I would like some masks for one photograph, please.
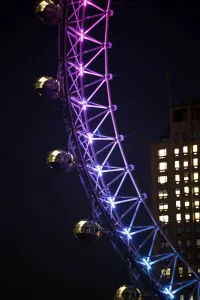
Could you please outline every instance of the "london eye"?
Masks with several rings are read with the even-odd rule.
[[[38,1],[37,8],[37,15],[48,24],[58,26],[58,64],[57,77],[39,77],[35,84],[35,89],[41,96],[50,100],[60,99],[62,107],[66,131],[66,149],[57,149],[50,152],[46,160],[51,168],[67,172],[75,168],[91,204],[92,212],[90,219],[81,220],[75,225],[74,232],[79,239],[85,241],[97,241],[102,235],[106,235],[126,265],[132,282],[128,285],[123,285],[116,291],[115,300],[136,299],[142,297],[149,296],[153,299],[180,299],[180,295],[184,294],[186,299],[200,300],[200,279],[197,273],[182,256],[180,252],[170,241],[165,232],[165,222],[157,222],[146,202],[147,195],[141,191],[136,182],[134,174],[134,165],[128,163],[123,148],[125,138],[118,130],[115,118],[117,107],[112,101],[110,81],[114,78],[108,67],[108,58],[112,51],[112,44],[109,38],[109,23],[114,13],[111,6],[111,0],[60,0],[56,3],[50,0]],[[179,265],[188,269],[191,275],[186,282],[181,279],[178,272]],[[163,251],[157,246],[161,241],[168,245]]]

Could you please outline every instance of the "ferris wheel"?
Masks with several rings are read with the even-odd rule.
[[[165,233],[165,224],[157,223],[146,203],[147,195],[141,192],[134,178],[134,165],[128,163],[123,148],[124,136],[118,132],[115,117],[116,105],[112,103],[110,87],[110,80],[114,79],[108,68],[108,54],[111,50],[112,46],[108,36],[109,21],[113,14],[111,7],[111,0],[60,0],[56,3],[50,0],[40,0],[37,5],[37,14],[46,23],[58,26],[58,68],[57,77],[39,77],[35,84],[36,91],[43,97],[51,100],[60,99],[62,106],[67,135],[67,149],[57,149],[50,152],[46,160],[50,167],[67,172],[75,167],[92,206],[92,218],[79,221],[75,226],[74,233],[80,240],[93,242],[99,239],[102,234],[106,235],[127,266],[131,276],[131,284],[119,287],[115,295],[115,300],[124,300],[145,299],[145,296],[149,296],[153,299],[181,299],[200,300],[200,278],[171,243]],[[186,267],[191,275],[187,281],[182,281],[178,269],[179,265]],[[164,253],[158,246],[161,241],[168,246]]]

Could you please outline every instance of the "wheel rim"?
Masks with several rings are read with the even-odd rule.
[[[109,18],[112,14],[110,7],[110,0],[106,1],[105,10],[91,1],[82,1],[64,0],[60,2],[61,12],[61,19],[59,25],[59,55],[58,78],[61,84],[63,94],[62,101],[65,122],[69,137],[69,148],[77,160],[77,169],[88,196],[91,201],[94,218],[103,226],[109,228],[111,241],[118,245],[121,255],[130,267],[132,279],[145,292],[154,292],[162,299],[172,299],[182,291],[191,286],[190,296],[200,294],[200,280],[198,276],[173,246],[165,235],[162,229],[154,219],[146,203],[146,194],[141,193],[136,183],[132,172],[135,168],[128,164],[122,146],[123,137],[118,134],[114,113],[116,106],[112,105],[109,82],[112,77],[108,72],[108,50],[110,46],[108,39],[108,30]],[[177,267],[180,262],[187,268],[189,268],[193,277],[186,282],[177,282]],[[160,236],[169,245],[167,253],[163,254],[157,251],[156,242]],[[91,32],[104,22],[104,41],[97,40]],[[104,68],[104,73],[96,72],[91,65],[101,56],[103,56]],[[145,211],[149,221],[138,224],[141,208]],[[158,274],[157,265],[160,261],[165,262],[163,274]],[[105,104],[98,94],[103,88],[106,93],[107,101]],[[142,242],[133,242],[133,235],[141,236]],[[123,193],[127,186],[131,186],[130,195]],[[122,163],[119,167],[111,163],[118,160]],[[166,279],[169,268],[171,273],[167,284]],[[112,134],[99,133],[105,129]],[[143,250],[146,246],[146,255]],[[91,13],[89,18],[87,10]],[[89,48],[85,47],[86,42]],[[101,3],[103,1],[95,1]]]

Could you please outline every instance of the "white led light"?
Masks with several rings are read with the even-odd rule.
[[[111,204],[112,208],[115,208],[114,199],[114,197],[110,197],[108,198]]]
[[[83,42],[84,37],[84,33],[82,28],[80,31],[80,41]]]
[[[102,176],[102,173],[101,166],[97,165],[99,166],[96,166],[99,176]]]
[[[80,67],[80,76],[83,76],[83,64],[81,62]]]
[[[129,239],[133,239],[132,238],[128,230],[127,231],[126,227],[124,231],[125,233],[128,237]]]
[[[93,135],[90,133],[88,133],[88,139],[90,144],[92,144],[93,140]]]
[[[84,99],[82,102],[84,112],[85,111],[87,107],[87,103]]]
[[[148,263],[146,259],[143,259],[144,264],[147,266],[148,270],[152,268],[151,267],[149,263]]]
[[[170,292],[168,288],[165,288],[165,292],[170,295],[171,299],[175,298],[174,297],[174,295]]]

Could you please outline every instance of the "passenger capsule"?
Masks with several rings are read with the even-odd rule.
[[[75,162],[72,154],[63,150],[53,150],[48,154],[47,161],[48,165],[52,168],[60,171],[67,172],[71,171],[75,164]]]
[[[75,236],[82,241],[87,242],[94,242],[96,241],[100,238],[101,234],[101,226],[93,221],[87,220],[81,220],[75,224],[74,231]]]
[[[141,300],[141,295],[140,291],[136,288],[131,286],[124,285],[122,286],[116,291],[115,300]]]
[[[59,98],[60,94],[60,86],[59,82],[55,79],[51,77],[47,77],[45,76],[37,79],[35,84],[34,87],[36,92],[41,96],[46,99],[51,100],[55,100]]]
[[[59,20],[59,16],[60,10],[59,5],[55,4],[52,0],[40,0],[36,7],[36,12],[39,18],[43,21],[49,25],[53,25],[57,24]]]

